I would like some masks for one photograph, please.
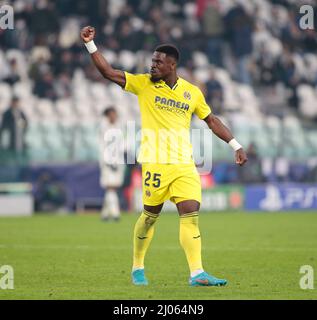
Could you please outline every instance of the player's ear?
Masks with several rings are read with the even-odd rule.
[[[175,60],[173,59],[171,63],[171,67],[172,71],[175,71],[177,66],[177,64]]]

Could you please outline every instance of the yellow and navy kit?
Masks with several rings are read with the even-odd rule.
[[[162,80],[154,83],[150,79],[150,74],[139,74],[135,75],[125,72],[126,82],[125,90],[137,95],[140,108],[142,132],[141,145],[140,152],[138,156],[138,162],[143,163],[192,163],[192,147],[190,141],[190,124],[193,112],[201,119],[206,118],[211,112],[200,89],[182,78],[178,78],[176,84],[171,88]]]
[[[200,89],[180,77],[172,89],[162,80],[155,82],[150,81],[150,74],[139,74],[135,75],[125,72],[126,80],[125,90],[136,95],[140,106],[142,133],[140,152],[138,156],[138,162],[142,163],[143,199],[144,204],[152,206],[158,205],[169,199],[175,203],[191,199],[201,202],[201,189],[200,178],[194,163],[192,155],[192,146],[190,140],[190,122],[194,113],[201,119],[206,118],[211,112]]]

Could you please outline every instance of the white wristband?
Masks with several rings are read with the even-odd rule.
[[[89,53],[91,54],[97,51],[97,48],[93,40],[90,41],[86,43],[84,43]]]
[[[242,148],[242,146],[235,140],[237,139],[234,139],[230,140],[228,144],[232,147],[234,151],[236,151]]]

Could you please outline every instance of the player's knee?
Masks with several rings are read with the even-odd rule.
[[[186,201],[179,202],[177,205],[178,212],[180,216],[183,215],[194,212],[198,212],[200,208],[200,204],[198,201],[194,200],[184,200]]]
[[[144,210],[150,213],[151,214],[157,215],[157,217],[160,213],[162,209],[163,205],[164,204],[159,204],[161,205],[153,206],[144,205]]]

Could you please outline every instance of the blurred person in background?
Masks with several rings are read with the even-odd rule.
[[[219,67],[223,67],[223,42],[224,44],[223,36],[224,30],[223,19],[220,11],[219,4],[218,0],[197,0],[197,9],[198,11],[197,16],[201,19],[203,32],[206,37],[207,43],[206,52],[208,56],[210,63],[215,65]]]
[[[26,151],[26,146],[25,139],[28,123],[27,119],[24,113],[20,108],[20,101],[18,97],[13,97],[10,107],[3,113],[2,120],[0,128],[0,148],[4,152],[0,152],[11,161],[11,160],[16,161],[22,160],[25,155]]]
[[[39,78],[37,82],[36,82],[33,90],[34,94],[40,98],[46,98],[54,100],[56,100],[57,96],[55,89],[54,77],[52,73],[48,71]]]
[[[253,21],[251,17],[240,4],[236,4],[227,14],[224,18],[224,23],[226,27],[226,35],[231,47],[232,53],[236,61],[236,72],[235,76],[238,81],[245,84],[251,84],[250,67],[251,53],[252,55],[253,47],[252,37],[253,31]]]
[[[301,82],[301,80],[296,68],[294,57],[289,47],[286,44],[283,49],[283,54],[279,58],[276,64],[275,68],[278,75],[278,79],[290,90],[290,94],[288,100],[289,105],[297,109],[299,104],[299,99],[297,93],[297,88]]]
[[[60,182],[48,171],[43,171],[40,175],[35,183],[34,191],[35,201],[35,210],[40,212],[65,211],[67,210],[66,206],[67,194],[65,186]]]
[[[223,96],[223,88],[221,84],[215,77],[214,70],[210,69],[209,73],[209,77],[205,85],[206,89],[206,100],[209,105],[211,105],[215,114],[221,114],[222,112]]]
[[[124,181],[124,174],[125,170],[124,159],[123,134],[123,128],[118,118],[117,110],[111,106],[104,110],[101,126],[101,139],[100,146],[101,144],[100,157],[100,171],[101,169],[100,184],[105,190],[103,205],[101,212],[101,219],[104,221],[108,221],[112,217],[115,221],[119,221],[121,213],[120,212],[120,207],[118,195],[118,190],[122,185]]]
[[[15,60],[14,58],[9,60],[9,66],[8,64],[9,70],[9,74],[5,77],[4,81],[11,85],[13,85],[17,82],[20,81],[20,77],[18,69],[18,67],[16,59]]]
[[[58,98],[67,98],[71,97],[72,91],[72,86],[71,79],[70,75],[66,72],[63,72],[59,74],[54,84],[54,91],[56,94]]]

